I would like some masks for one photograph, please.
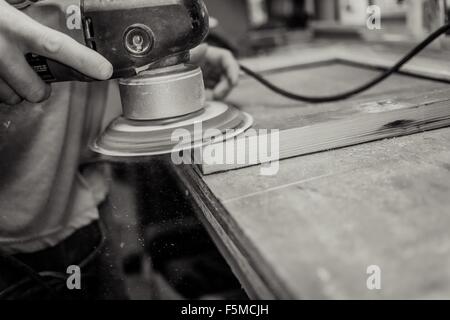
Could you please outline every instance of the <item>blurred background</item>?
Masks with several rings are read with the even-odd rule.
[[[212,36],[220,36],[225,40],[227,45],[240,55],[253,55],[275,47],[307,41],[316,40],[321,37],[333,39],[351,38],[355,40],[367,37],[374,41],[392,41],[409,43],[417,41],[442,24],[446,18],[442,10],[442,6],[447,6],[447,13],[450,6],[450,0],[230,0],[226,1],[216,0],[205,0],[211,15],[215,18]],[[368,29],[367,22],[371,14],[378,15],[379,21],[371,21],[379,24],[381,29]],[[371,5],[379,7],[379,12],[367,12]]]

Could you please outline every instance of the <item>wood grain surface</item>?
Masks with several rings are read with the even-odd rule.
[[[204,175],[261,163],[277,158],[286,158],[391,137],[420,132],[450,125],[450,89],[448,84],[404,75],[395,75],[370,90],[350,99],[338,102],[321,104],[309,104],[291,100],[272,93],[251,79],[244,79],[228,101],[254,117],[254,131],[278,129],[276,140],[269,135],[269,140],[278,143],[279,157],[268,157],[259,154],[258,142],[255,138],[253,129],[240,137],[234,147],[233,154],[235,158],[240,157],[247,160],[227,162],[223,161],[208,161],[205,155],[201,168]],[[331,62],[318,65],[297,67],[269,73],[266,77],[275,83],[288,90],[312,96],[327,96],[346,91],[366,82],[378,75],[380,71],[342,63]],[[204,148],[204,155],[219,153],[229,157],[228,141]]]
[[[273,177],[261,177],[258,166],[202,177],[193,167],[176,168],[179,176],[185,179],[184,185],[196,196],[196,201],[207,207],[209,213],[202,217],[220,240],[224,233],[239,254],[229,253],[230,261],[244,266],[259,277],[257,285],[248,284],[249,288],[264,286],[277,298],[339,299],[344,298],[360,299],[385,298],[450,298],[450,235],[447,231],[450,220],[450,129],[442,129],[416,135],[386,140],[282,161],[279,174]],[[382,269],[382,290],[369,291],[366,286],[366,267],[377,264]],[[235,271],[248,281],[246,269],[235,267]],[[229,244],[218,240],[224,251],[228,251]],[[191,190],[195,180],[197,187]]]
[[[450,127],[422,133],[384,140],[282,160],[278,174],[274,176],[261,176],[259,166],[203,176],[195,166],[175,166],[168,164],[198,209],[198,213],[250,295],[256,298],[318,299],[413,299],[450,298],[450,164]],[[244,105],[255,115],[256,123],[263,127],[289,125],[290,118],[297,122],[295,103],[273,96],[250,81],[245,79],[231,101]],[[363,81],[372,71],[354,69],[351,76],[339,66],[334,66],[334,71],[327,76],[320,76],[326,69],[310,74],[292,72],[290,77],[279,76],[275,81],[282,81],[291,89],[299,89],[310,94],[322,92],[328,84],[335,84],[329,91],[338,90]],[[448,85],[396,76],[390,81],[361,97],[361,101],[375,97],[403,99],[413,98],[426,90],[444,92]],[[366,285],[367,268],[374,264],[381,268],[381,290],[369,290]],[[272,59],[273,64],[284,64],[280,59]],[[262,100],[267,107],[261,107]]]

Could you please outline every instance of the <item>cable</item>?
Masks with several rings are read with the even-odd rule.
[[[57,286],[64,287],[60,284],[66,285],[67,274],[60,272],[48,271],[38,272],[14,256],[3,254],[0,249],[0,265],[6,264],[10,267],[24,274],[25,278],[10,286],[0,291],[0,300],[8,299],[11,297],[21,297],[22,293],[20,289],[24,286],[28,285],[32,282],[34,282],[42,289],[49,293],[52,299],[56,298],[58,294],[55,288]],[[99,244],[94,249],[88,256],[78,263],[79,268],[83,268],[89,265],[92,261],[96,259],[105,246],[105,226],[99,221],[99,231],[101,235]],[[39,290],[36,286],[29,290]]]
[[[338,101],[346,99],[369,89],[383,81],[394,73],[398,72],[400,68],[416,56],[431,43],[440,36],[450,30],[450,24],[446,24],[435,31],[419,44],[415,47],[396,64],[372,80],[365,84],[352,90],[338,94],[329,96],[318,97],[306,96],[291,92],[279,87],[267,80],[262,76],[241,64],[240,67],[242,71],[256,80],[269,89],[280,95],[293,100],[301,101],[311,103],[321,103]]]
[[[52,287],[48,285],[43,277],[26,264],[16,258],[12,256],[4,255],[0,251],[0,260],[3,264],[7,264],[16,269],[22,271],[26,275],[32,280],[34,281],[41,287],[47,291],[53,296],[56,296],[56,293]],[[5,290],[0,292],[0,299],[3,299],[3,297],[10,293],[9,287]],[[24,280],[28,282],[28,279]]]

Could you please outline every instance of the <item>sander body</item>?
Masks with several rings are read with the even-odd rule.
[[[111,0],[107,1],[99,0],[41,0],[27,6],[22,4],[25,13],[42,24],[66,34],[83,44],[98,52],[111,62],[114,68],[113,78],[131,77],[138,74],[141,70],[157,68],[187,62],[189,58],[189,50],[200,44],[208,34],[208,13],[202,1],[192,0]],[[87,81],[91,80],[78,72],[54,61],[30,53],[27,57],[29,63],[41,77],[48,82],[73,81]]]
[[[114,69],[112,79],[120,78],[119,85],[123,112],[123,116],[113,122],[91,147],[92,150],[112,160],[141,157],[172,153],[199,147],[207,143],[230,138],[242,133],[252,125],[252,118],[236,109],[220,102],[207,102],[205,98],[205,89],[201,68],[189,64],[190,50],[196,47],[206,38],[209,28],[209,18],[207,10],[202,0],[44,0],[35,1],[25,0],[15,5],[28,15],[42,24],[64,33],[102,55],[110,61]],[[44,57],[29,53],[26,59],[42,79],[48,82],[77,81],[89,82],[93,80],[66,66]],[[204,136],[195,131],[199,124],[203,125],[202,130],[215,133]],[[180,130],[187,133],[180,136]]]

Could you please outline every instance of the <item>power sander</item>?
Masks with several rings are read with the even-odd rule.
[[[242,133],[252,125],[251,116],[221,102],[206,101],[202,72],[199,67],[189,64],[190,50],[199,45],[207,35],[209,27],[209,18],[207,10],[202,0],[45,0],[35,1],[16,1],[16,6],[38,22],[68,35],[79,42],[98,52],[111,62],[114,68],[113,79],[120,78],[119,84],[123,110],[123,116],[113,121],[105,132],[100,136],[92,147],[93,151],[108,157],[135,157],[165,154],[201,146],[206,143],[231,138]],[[80,81],[93,81],[75,70],[47,58],[30,53],[27,57],[27,61],[45,82]],[[173,132],[186,132],[186,136],[177,135],[177,139],[173,139]],[[201,124],[203,134],[193,133]]]

